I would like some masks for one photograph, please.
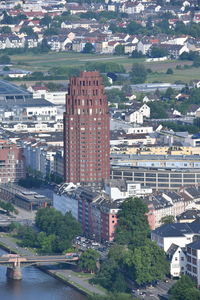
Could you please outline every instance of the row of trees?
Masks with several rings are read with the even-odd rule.
[[[11,213],[18,214],[17,208],[16,210],[15,208],[12,204],[12,203],[7,202],[3,201],[0,200],[0,208],[4,210],[5,210],[6,214],[10,215],[9,214]]]
[[[21,239],[20,246],[37,248],[38,252],[47,254],[52,253],[62,253],[67,251],[67,249],[71,248],[72,244],[71,244],[74,237],[81,234],[81,226],[69,212],[64,215],[52,208],[43,208],[37,211],[36,218],[36,223],[37,231],[32,228],[28,226],[21,226],[17,227],[17,236]]]
[[[124,201],[118,214],[118,225],[116,229],[115,242],[117,243],[109,250],[108,258],[101,266],[100,270],[92,281],[101,285],[108,290],[114,292],[126,292],[128,289],[126,281],[126,275],[138,285],[145,285],[159,279],[163,279],[168,272],[168,264],[163,250],[150,240],[150,229],[148,223],[146,214],[148,210],[139,198],[132,198]]]

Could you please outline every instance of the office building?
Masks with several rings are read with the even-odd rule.
[[[110,177],[110,149],[109,145],[110,141],[109,132],[109,118],[108,105],[103,83],[103,79],[97,71],[91,72],[81,72],[80,77],[71,77],[68,89],[68,94],[66,97],[66,111],[64,114],[64,172],[65,182],[82,183],[88,183],[101,182]]]

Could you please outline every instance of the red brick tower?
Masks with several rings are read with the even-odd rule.
[[[110,177],[110,139],[109,130],[110,132],[108,105],[102,78],[97,70],[90,72],[81,72],[80,77],[71,77],[68,89],[68,94],[66,98],[66,111],[64,114],[64,170],[65,182],[81,183],[94,182],[99,182]]]

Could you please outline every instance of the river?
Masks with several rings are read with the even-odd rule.
[[[71,288],[59,281],[48,275],[44,273],[38,269],[32,266],[23,268],[22,271],[22,281],[11,281],[6,278],[6,266],[0,266],[0,300],[86,300],[86,297],[82,295],[75,290]],[[0,255],[7,253],[0,248]]]

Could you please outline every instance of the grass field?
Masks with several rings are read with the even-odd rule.
[[[36,55],[32,54],[22,55],[14,55],[10,57],[15,66],[32,71],[47,71],[49,68],[57,66],[64,66],[68,67],[79,66],[84,66],[86,62],[114,62],[119,63],[124,65],[126,69],[130,69],[133,62],[141,62],[145,59],[131,59],[125,56],[102,55],[92,54],[70,53],[53,53]]]
[[[60,66],[73,67],[84,66],[86,62],[115,62],[121,64],[125,67],[126,71],[129,72],[133,63],[137,62],[140,63],[144,63],[145,67],[150,69],[154,72],[148,75],[147,82],[168,82],[173,83],[177,81],[189,82],[193,79],[200,79],[200,68],[194,68],[177,70],[176,67],[178,65],[184,66],[185,65],[191,65],[193,62],[185,61],[176,61],[152,62],[146,62],[144,58],[136,59],[129,58],[128,56],[119,56],[107,55],[93,54],[71,53],[56,53],[52,52],[47,54],[40,54],[12,55],[11,59],[14,65],[14,67],[32,71],[47,71],[51,68]],[[167,75],[166,72],[167,68],[172,68],[175,73],[171,75]],[[21,82],[16,82],[16,84],[20,84],[23,82],[23,78]],[[29,85],[28,81],[26,85]]]
[[[189,68],[191,69],[187,69],[179,70],[173,69],[174,73],[174,74],[169,75],[163,72],[157,72],[149,74],[148,77],[147,82],[151,83],[154,82],[166,82],[173,83],[177,81],[181,81],[185,83],[189,83],[192,80],[196,80],[196,79],[200,80],[200,68]]]

